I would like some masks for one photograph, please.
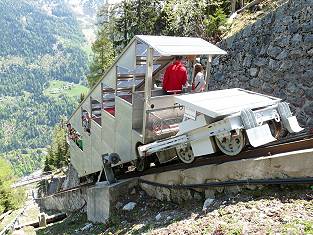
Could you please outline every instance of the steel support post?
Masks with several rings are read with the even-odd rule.
[[[143,141],[145,144],[146,136],[146,127],[147,119],[148,117],[147,112],[150,108],[150,104],[151,92],[152,85],[153,65],[153,48],[149,47],[147,51],[146,67],[145,82],[145,89],[144,104],[143,123],[143,127],[142,131],[143,137]]]
[[[210,55],[208,55],[208,57],[206,65],[205,80],[206,84],[205,89],[205,91],[208,91],[208,84],[211,77],[211,66],[212,56]]]

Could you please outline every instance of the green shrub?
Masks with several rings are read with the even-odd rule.
[[[9,163],[4,160],[4,159],[0,158],[0,214],[8,210],[12,209],[16,209],[20,207],[25,198],[25,194],[23,189],[13,189],[12,190],[11,185],[13,182],[14,177],[12,169],[9,164]]]

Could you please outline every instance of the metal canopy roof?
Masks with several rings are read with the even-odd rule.
[[[149,45],[163,56],[184,55],[214,55],[227,54],[225,51],[210,43],[200,38],[188,37],[182,37],[162,36],[140,35],[136,35],[137,39]]]

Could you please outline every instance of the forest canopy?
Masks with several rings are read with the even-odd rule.
[[[86,42],[76,19],[67,7],[61,4],[54,4],[51,13],[46,13],[38,1],[30,1],[0,0],[0,21],[1,29],[0,40],[1,44],[0,61],[0,157],[7,159],[12,164],[17,175],[27,174],[43,165],[42,153],[37,154],[35,149],[43,149],[50,144],[53,128],[60,120],[60,116],[69,116],[74,110],[78,103],[79,95],[75,97],[64,94],[57,96],[49,96],[45,92],[53,80],[82,87],[87,84],[85,79],[88,72],[88,58],[85,49]]]
[[[90,67],[91,74],[88,77],[89,86],[93,86],[110,66],[115,58],[135,35],[143,34],[152,35],[185,36],[190,36],[199,37],[214,43],[220,40],[222,35],[225,30],[227,16],[231,13],[231,1],[217,0],[156,0],[152,1],[148,0],[133,0],[129,1],[123,1],[119,4],[109,11],[107,7],[100,8],[98,16],[99,20],[98,37],[92,48],[94,54],[92,63]]]

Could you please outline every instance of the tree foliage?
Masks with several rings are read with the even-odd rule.
[[[77,21],[69,10],[61,4],[53,4],[50,14],[43,10],[40,2],[31,1],[0,0],[0,21],[1,29],[0,40],[1,44],[0,59],[0,154],[5,155],[12,164],[18,164],[18,175],[22,172],[26,174],[34,167],[42,165],[42,160],[33,165],[28,156],[21,154],[24,150],[29,152],[33,149],[46,147],[50,142],[53,127],[59,122],[61,115],[70,116],[77,104],[77,100],[66,96],[55,98],[46,96],[43,92],[51,80],[60,80],[77,84],[84,83],[88,68],[88,58],[83,48],[86,43]],[[25,167],[19,161],[15,161],[13,155],[18,159],[25,159],[28,162]],[[35,155],[33,159],[39,159]]]
[[[0,157],[0,214],[1,214],[6,211],[12,209],[17,209],[23,201],[24,197],[25,196],[23,191],[19,190],[14,190],[10,187],[14,179],[13,172],[8,162]]]
[[[200,37],[212,42],[218,41],[223,31],[223,27],[226,23],[226,16],[230,13],[231,7],[230,1],[216,0],[156,0],[152,1],[148,0],[124,0],[109,12],[107,8],[100,9],[99,17],[110,20],[105,20],[100,24],[98,37],[93,46],[94,57],[93,62],[90,68],[91,72],[88,81],[91,87],[103,74],[112,63],[114,56],[120,53],[133,37],[135,35],[143,34],[152,35],[187,36],[191,36]]]
[[[113,45],[109,38],[107,37],[108,33],[107,34],[108,29],[107,28],[103,28],[98,31],[97,37],[98,39],[93,43],[92,48],[93,54],[93,58],[92,62],[90,66],[90,72],[87,78],[89,86],[92,87],[100,78],[106,70],[110,67],[114,60],[114,55]]]
[[[44,165],[44,171],[51,171],[68,165],[69,159],[69,148],[66,139],[66,132],[64,122],[62,120],[60,124],[55,126],[53,133],[53,137],[52,142],[50,147],[48,147],[47,154]]]
[[[45,149],[24,149],[20,150],[15,150],[1,154],[0,155],[0,159],[1,157],[9,162],[12,167],[15,176],[22,177],[22,176],[31,174],[33,172],[38,169],[42,169],[44,161]]]

